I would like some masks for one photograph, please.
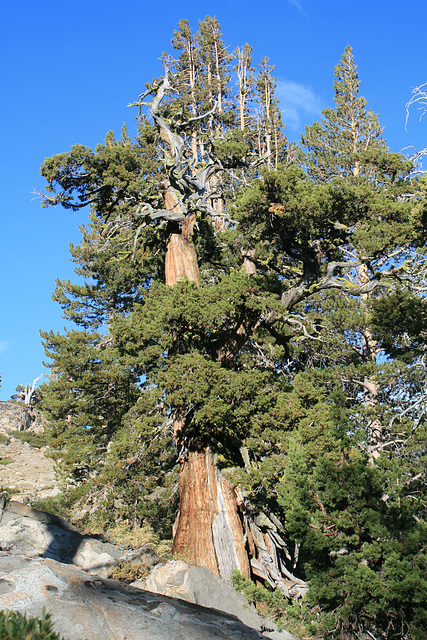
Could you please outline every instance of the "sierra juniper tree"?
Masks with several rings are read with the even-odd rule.
[[[423,242],[422,191],[405,179],[411,166],[396,154],[387,154],[375,117],[365,112],[365,104],[357,95],[358,83],[350,50],[338,68],[337,108],[328,112],[330,127],[314,126],[306,172],[288,161],[280,151],[266,167],[275,147],[274,82],[266,59],[257,83],[263,118],[246,112],[249,88],[238,85],[238,98],[233,102],[228,81],[232,64],[224,50],[217,21],[209,19],[194,36],[182,20],[173,42],[180,59],[165,58],[170,66],[134,103],[140,110],[151,109],[151,124],[142,116],[137,138],[116,143],[111,136],[95,151],[80,146],[45,161],[42,171],[48,182],[45,203],[76,209],[90,203],[93,228],[74,255],[94,286],[58,285],[56,297],[83,330],[78,336],[46,336],[48,349],[54,357],[48,409],[58,417],[57,432],[68,433],[67,416],[72,415],[74,433],[85,436],[99,484],[111,482],[122,492],[127,482],[143,517],[162,518],[154,504],[161,494],[173,512],[172,490],[178,461],[180,470],[179,511],[174,530],[175,549],[193,562],[206,565],[227,579],[234,568],[259,579],[289,597],[306,590],[308,577],[325,611],[338,610],[343,638],[349,623],[370,625],[366,588],[360,598],[353,583],[368,574],[374,580],[404,560],[394,544],[386,546],[398,512],[404,520],[399,532],[416,566],[424,561],[419,543],[421,528],[409,536],[411,519],[420,515],[418,507],[399,513],[399,494],[383,501],[383,471],[367,464],[357,422],[362,414],[357,385],[372,376],[373,362],[364,356],[362,335],[367,323],[358,301],[373,292],[379,297],[400,275],[389,263],[393,254],[401,257]],[[126,387],[131,401],[120,404],[111,429],[104,415]],[[345,609],[339,607],[339,588],[345,582],[346,593],[360,599]],[[379,590],[376,594],[373,631],[384,628]],[[325,150],[326,135],[347,144],[335,154]],[[99,382],[117,373],[114,394]],[[348,113],[340,97],[350,90],[353,103]],[[323,579],[330,578],[330,591],[322,590]],[[102,414],[95,415],[98,398],[102,399]],[[96,458],[98,439],[104,449]]]

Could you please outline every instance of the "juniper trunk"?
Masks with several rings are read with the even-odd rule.
[[[189,450],[181,454],[180,483],[180,507],[174,529],[174,538],[173,551],[189,562],[208,568],[226,581],[231,583],[231,574],[235,568],[247,577],[250,577],[250,567],[247,552],[243,543],[244,537],[236,496],[234,489],[217,468],[214,456],[208,447],[199,451]]]
[[[244,542],[244,534],[235,490],[216,467],[215,458],[209,448],[198,448],[186,445],[183,436],[185,419],[182,415],[182,409],[177,409],[174,418],[174,433],[177,449],[180,453],[180,469],[179,510],[174,527],[173,551],[188,562],[206,567],[230,583],[233,569],[238,569],[245,577],[250,577],[250,565]],[[192,242],[192,238],[195,219],[193,214],[186,217],[178,232],[170,234],[165,261],[165,273],[166,285],[172,286],[185,277],[199,285],[199,271],[196,252]],[[176,212],[177,200],[172,189],[167,187],[165,193],[165,204],[168,210]]]

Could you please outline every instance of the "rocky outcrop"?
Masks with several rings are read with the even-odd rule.
[[[27,505],[12,501],[4,501],[0,502],[0,547],[14,553],[22,553],[31,558],[49,558],[63,563],[72,564],[97,576],[106,577],[110,574],[115,564],[120,561],[136,561],[143,562],[141,555],[135,550],[130,551],[100,538],[80,534],[75,527],[61,518],[35,509]]]
[[[32,508],[22,503],[2,500],[0,504],[0,609],[8,608],[35,616],[40,615],[43,607],[52,614],[55,630],[71,640],[167,640],[220,640],[253,640],[263,638],[275,640],[290,640],[294,637],[284,632],[277,632],[251,609],[246,600],[206,568],[190,566],[181,561],[160,562],[155,553],[145,546],[137,550],[130,550],[97,537],[82,535],[70,524],[61,518]],[[152,570],[145,582],[136,582],[129,586],[107,578],[116,563],[124,561],[140,563]]]
[[[0,430],[6,431],[11,430],[21,431],[28,430],[38,432],[43,430],[43,420],[39,411],[33,407],[22,404],[9,401],[0,401]]]
[[[6,490],[15,500],[23,502],[30,499],[41,499],[54,496],[60,491],[54,468],[55,462],[46,456],[46,449],[33,447],[14,436],[14,432],[28,431],[38,433],[44,430],[43,419],[39,411],[31,407],[18,403],[0,401],[0,489]]]
[[[45,450],[32,447],[27,443],[13,437],[10,430],[5,434],[0,430],[4,435],[0,440],[0,458],[3,462],[0,467],[0,487],[14,491],[13,499],[19,501],[24,501],[28,499],[40,499],[56,495],[60,491],[54,468],[55,462],[51,459],[46,457]]]
[[[144,582],[134,582],[133,586],[144,587],[151,592],[182,599],[189,602],[216,609],[236,616],[244,623],[253,628],[264,632],[267,637],[279,640],[293,640],[293,636],[287,632],[276,632],[274,624],[260,617],[244,597],[207,568],[188,564],[179,560],[172,560],[165,563],[161,563],[154,567]]]
[[[158,640],[258,640],[263,637],[259,632],[245,625],[236,617],[176,599],[140,590],[113,580],[97,578],[72,565],[59,563],[50,559],[32,558],[23,554],[12,554],[0,550],[0,608],[16,610],[34,616],[39,616],[44,606],[52,616],[55,631],[71,640]]]

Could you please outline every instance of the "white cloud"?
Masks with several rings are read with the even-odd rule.
[[[299,0],[288,0],[291,4],[297,7],[299,11],[303,11],[303,8]]]
[[[315,94],[311,88],[292,81],[282,80],[278,80],[277,85],[276,94],[280,101],[280,109],[282,113],[282,119],[286,126],[292,131],[296,131],[300,130],[301,126],[320,118],[321,117],[322,105],[320,97]]]

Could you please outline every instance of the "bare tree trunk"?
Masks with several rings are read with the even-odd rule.
[[[250,577],[250,568],[247,551],[244,544],[244,532],[239,514],[236,494],[232,486],[217,468],[212,452],[207,448],[201,451],[187,451],[181,462],[180,481],[180,507],[175,525],[173,551],[190,563],[206,567],[230,583],[233,570],[238,569],[245,577]]]
[[[174,285],[181,280],[185,278],[199,285],[199,271],[196,251],[192,243],[193,230],[195,219],[195,214],[187,217],[183,223],[181,233],[171,233],[168,244],[165,261],[165,280],[167,285]]]
[[[242,254],[244,265],[245,270],[248,275],[254,275],[257,273],[256,262],[256,248],[251,248],[247,250],[242,250]]]

